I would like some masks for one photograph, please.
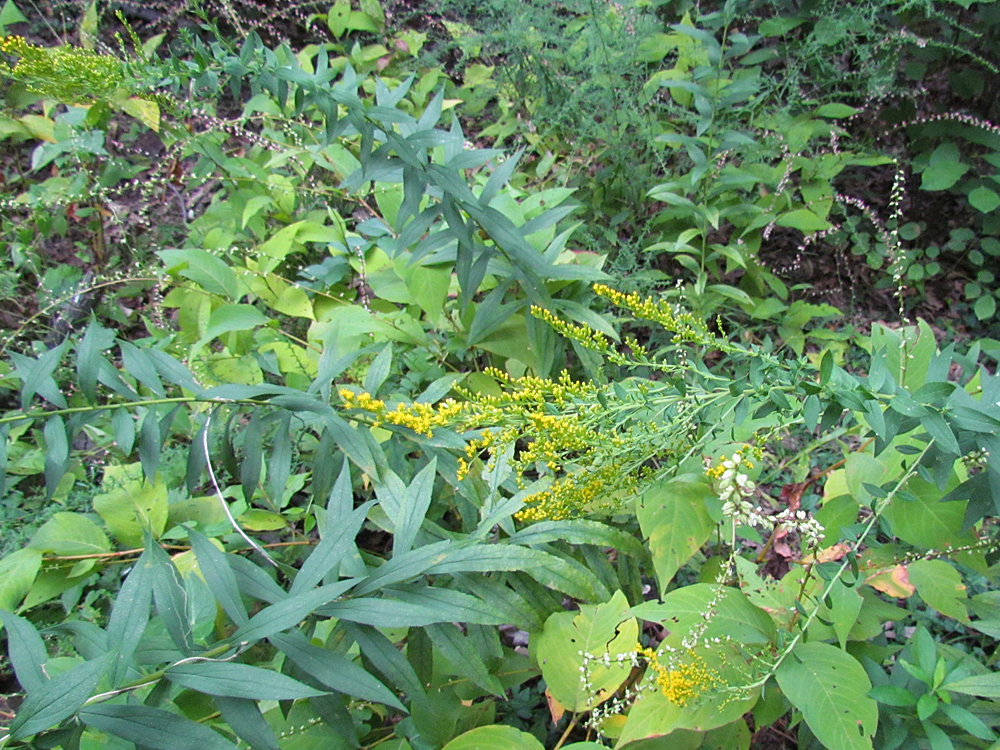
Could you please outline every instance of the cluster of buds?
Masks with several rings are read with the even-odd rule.
[[[789,508],[776,515],[768,515],[754,500],[756,485],[745,472],[754,468],[743,452],[736,451],[730,458],[723,457],[718,465],[707,469],[707,475],[716,481],[716,488],[720,499],[723,503],[722,513],[737,526],[752,526],[770,530],[780,527],[787,532],[794,532],[800,535],[804,546],[816,546],[821,540],[824,528],[816,519],[803,510]]]

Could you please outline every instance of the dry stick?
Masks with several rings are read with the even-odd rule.
[[[139,555],[145,550],[142,548],[110,552],[73,555],[53,556],[44,558],[43,562],[56,562],[75,561],[89,559],[99,559],[116,558],[134,555]],[[271,543],[260,546],[266,549],[271,549],[292,546],[310,546],[315,543],[311,540],[299,540],[286,542]],[[191,550],[191,546],[181,545],[160,545],[163,550],[174,550],[182,552]],[[131,562],[131,560],[115,560],[115,562]]]

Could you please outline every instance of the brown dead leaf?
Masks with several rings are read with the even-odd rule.
[[[547,687],[545,694],[553,724],[558,724],[565,712],[565,708],[553,697],[548,688]]]

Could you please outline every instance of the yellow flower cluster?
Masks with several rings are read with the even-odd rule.
[[[87,50],[65,46],[47,48],[29,44],[21,36],[8,36],[0,40],[0,52],[18,57],[18,61],[13,67],[0,61],[0,74],[23,82],[29,90],[44,97],[67,103],[87,103],[97,100],[110,98],[123,83],[125,78],[122,62],[112,56],[100,55]]]
[[[444,427],[450,424],[465,410],[466,405],[450,399],[442,402],[436,406],[419,403],[406,404],[400,403],[392,410],[387,410],[385,403],[365,392],[357,394],[347,389],[338,390],[346,408],[364,410],[377,416],[372,426],[387,424],[407,427],[417,433],[431,437],[435,428]]]
[[[524,499],[524,503],[530,506],[518,512],[515,516],[520,521],[564,520],[586,514],[591,504],[601,500],[605,505],[615,500],[611,493],[633,491],[638,487],[639,474],[629,474],[624,471],[625,467],[619,462],[612,462],[594,471],[579,471],[556,480],[545,490],[530,495]]]
[[[593,288],[595,293],[608,299],[614,304],[628,310],[638,318],[659,324],[666,330],[672,332],[677,340],[692,343],[718,345],[714,338],[710,335],[702,323],[689,312],[681,312],[674,309],[665,301],[656,301],[651,297],[642,298],[636,293],[624,293],[602,284],[595,284]]]
[[[719,687],[721,683],[717,672],[707,667],[704,659],[692,650],[688,650],[684,661],[673,663],[668,667],[663,664],[654,650],[637,644],[636,653],[646,661],[655,674],[655,682],[664,696],[675,705],[686,707],[708,692]]]
[[[531,306],[530,311],[533,316],[545,321],[555,330],[566,338],[577,342],[586,348],[596,351],[606,356],[610,360],[618,364],[625,364],[625,359],[611,344],[606,335],[587,325],[577,325],[563,320],[547,309],[536,306]]]
[[[504,371],[490,366],[483,372],[509,388],[501,397],[482,395],[470,396],[482,407],[494,406],[498,408],[511,403],[552,403],[558,406],[564,406],[573,399],[590,400],[594,397],[598,389],[592,382],[574,382],[567,371],[562,371],[557,380],[528,376],[514,378]]]

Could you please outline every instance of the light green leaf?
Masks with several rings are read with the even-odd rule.
[[[93,503],[94,509],[104,521],[108,529],[121,543],[131,547],[142,546],[144,530],[148,530],[157,539],[165,529],[169,513],[168,493],[166,485],[158,475],[154,483],[144,481],[141,463],[124,464],[105,467],[101,488],[103,492],[94,496]]]
[[[71,512],[60,512],[55,514],[40,528],[36,531],[28,545],[29,548],[57,555],[72,555],[91,554],[110,551],[111,547],[109,540],[103,530],[89,518],[83,514]]]
[[[446,744],[443,750],[543,750],[543,746],[533,735],[510,726],[494,725],[477,727],[457,737]],[[566,747],[578,747],[579,742]]]
[[[6,26],[17,23],[27,23],[28,19],[24,16],[12,0],[7,0],[0,12],[0,34],[6,34]]]
[[[779,685],[790,702],[802,712],[804,719],[817,738],[830,750],[871,750],[878,719],[878,708],[875,700],[866,696],[872,686],[865,671],[858,661],[844,651],[823,642],[798,643],[790,656],[783,661],[776,674]]]
[[[232,304],[222,306],[212,311],[209,319],[207,328],[203,337],[203,341],[208,341],[229,332],[248,330],[267,324],[270,320],[254,306],[246,304]]]
[[[1000,698],[1000,671],[982,675],[976,675],[953,682],[946,682],[942,687],[953,692],[987,698],[995,699]]]
[[[781,215],[776,223],[780,226],[793,228],[806,233],[829,229],[831,225],[825,220],[812,211],[804,208],[791,211]]]
[[[967,199],[972,206],[981,212],[986,213],[991,212],[1000,206],[1000,196],[992,190],[983,186],[979,186],[968,193]]]
[[[13,611],[29,592],[41,567],[43,553],[37,549],[24,548],[14,552],[0,560],[0,609]]]
[[[907,569],[909,581],[914,585],[924,602],[942,614],[966,623],[969,619],[966,604],[967,599],[965,586],[960,573],[949,563],[941,559],[927,560],[921,559],[910,564]]]
[[[638,626],[636,620],[628,615],[629,606],[623,592],[617,591],[609,602],[595,606],[582,606],[578,612],[557,612],[547,619],[538,643],[537,660],[552,696],[569,711],[587,711],[605,701],[627,678],[631,669],[631,658],[622,663],[614,661],[620,655],[633,653],[637,642]],[[597,661],[608,655],[613,659],[611,665],[607,666]],[[592,656],[587,661],[580,653]]]
[[[647,537],[660,589],[665,590],[679,568],[687,562],[709,538],[715,526],[708,512],[705,502],[714,493],[706,483],[694,483],[671,480],[661,482],[649,488],[641,499],[636,513],[643,535]]]
[[[169,272],[192,280],[208,292],[225,297],[234,303],[240,296],[240,288],[235,273],[223,260],[205,250],[197,249],[171,249],[156,252]]]
[[[989,319],[995,314],[997,307],[996,299],[992,294],[988,293],[979,297],[976,301],[973,308],[975,314],[978,320],[983,321]]]
[[[823,105],[816,110],[815,114],[820,117],[834,119],[849,117],[857,113],[859,110],[841,103],[832,103]]]

